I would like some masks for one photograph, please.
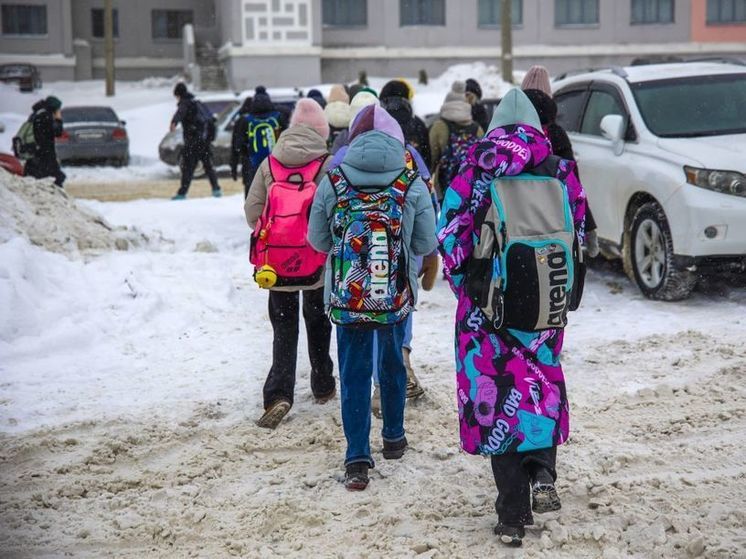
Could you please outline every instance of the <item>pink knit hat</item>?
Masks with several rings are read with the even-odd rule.
[[[522,82],[521,87],[522,90],[537,89],[543,92],[547,95],[553,97],[550,81],[549,73],[546,67],[539,65],[533,65],[526,74]]]
[[[312,99],[308,98],[303,98],[297,102],[290,121],[290,127],[301,124],[308,126],[316,130],[322,138],[327,139],[330,132],[328,123],[324,111],[318,103]]]

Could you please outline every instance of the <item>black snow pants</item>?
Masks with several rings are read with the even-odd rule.
[[[191,184],[197,164],[201,161],[213,191],[219,189],[218,179],[213,165],[212,158],[211,145],[200,142],[193,143],[186,144],[182,152],[181,160],[180,164],[181,168],[181,186],[177,194],[186,196]]]
[[[244,161],[241,168],[242,177],[242,181],[244,186],[244,198],[246,199],[248,195],[251,185],[257,172],[257,168],[253,167],[248,161]]]
[[[296,375],[297,350],[299,333],[299,292],[269,291],[269,314],[274,333],[273,344],[273,362],[263,389],[264,407],[266,409],[278,400],[283,399],[293,404]],[[333,362],[329,354],[332,326],[324,311],[323,288],[303,291],[303,314],[307,335],[307,340],[311,370],[311,388],[315,397],[324,397],[334,390]]]
[[[495,505],[499,522],[508,526],[524,526],[533,524],[533,519],[531,507],[531,484],[538,468],[545,467],[556,480],[556,447],[551,448],[517,453],[505,454],[491,457],[491,463],[498,494]]]
[[[37,179],[48,177],[54,177],[56,186],[63,187],[66,176],[62,170],[55,155],[36,155],[27,161],[24,168],[24,176],[30,176]]]

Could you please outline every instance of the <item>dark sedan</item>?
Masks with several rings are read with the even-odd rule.
[[[31,92],[42,87],[42,81],[38,69],[34,66],[30,64],[5,64],[0,66],[0,82],[7,83],[17,83],[21,92]]]
[[[125,122],[121,121],[112,108],[104,106],[80,106],[62,108],[62,115],[64,126],[64,133],[56,139],[56,149],[58,158],[62,163],[79,162],[105,162],[118,166],[123,166],[129,164],[129,140],[125,126]]]

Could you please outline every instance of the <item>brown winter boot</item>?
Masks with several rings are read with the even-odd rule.
[[[278,400],[269,406],[261,417],[256,422],[257,426],[269,429],[275,429],[290,410],[291,404],[286,400]]]
[[[416,376],[411,365],[410,356],[411,351],[407,348],[403,348],[402,352],[407,375],[406,398],[409,399],[416,400],[424,394],[424,390]]]

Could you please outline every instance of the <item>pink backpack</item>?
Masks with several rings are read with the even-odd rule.
[[[250,261],[255,267],[254,277],[261,287],[310,287],[319,282],[322,276],[327,255],[316,251],[307,240],[309,217],[317,185],[314,181],[325,161],[327,156],[316,159],[301,167],[285,167],[272,155],[268,159],[272,182],[268,190],[266,204],[251,238]]]

